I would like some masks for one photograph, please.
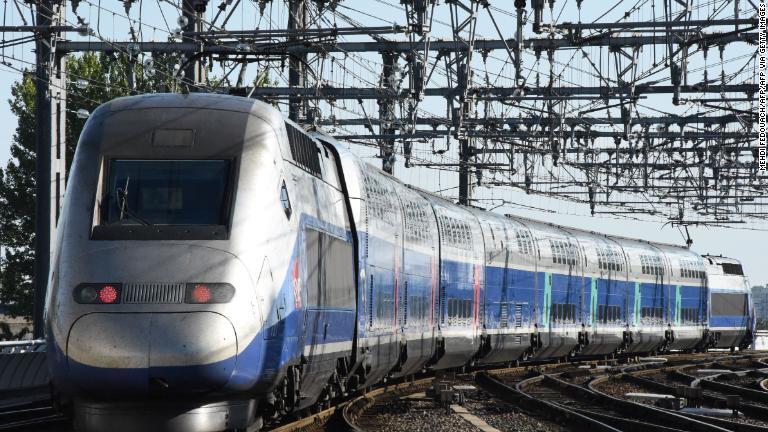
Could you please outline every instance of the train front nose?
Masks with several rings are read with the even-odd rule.
[[[67,347],[70,373],[83,391],[94,394],[172,394],[204,392],[219,389],[229,381],[235,367],[237,354],[236,334],[231,322],[224,316],[214,312],[196,311],[175,313],[90,313],[80,317],[73,325],[68,336]]]

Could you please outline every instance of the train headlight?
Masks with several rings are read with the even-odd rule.
[[[198,304],[226,303],[230,302],[234,295],[234,288],[232,285],[225,283],[190,283],[186,285],[185,303]]]
[[[74,293],[74,298],[77,303],[84,304],[115,304],[120,302],[121,284],[112,284],[81,284],[76,287]]]

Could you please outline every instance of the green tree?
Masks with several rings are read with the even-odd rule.
[[[32,313],[34,252],[35,140],[35,78],[33,74],[24,74],[20,80],[12,85],[10,104],[12,113],[18,118],[18,124],[12,139],[11,158],[4,169],[0,168],[0,245],[4,250],[4,256],[0,257],[0,304],[6,304],[11,315],[15,316],[30,317]],[[125,56],[87,54],[67,58],[67,130],[66,134],[67,164],[69,168],[78,138],[86,120],[76,114],[81,110],[91,112],[100,104],[115,98],[135,93],[178,90],[178,84],[171,75],[177,59],[171,56],[161,58],[155,61],[154,68],[156,72],[146,71],[143,64],[131,61]],[[131,90],[128,79],[129,67],[135,70],[135,89]]]
[[[34,76],[24,75],[21,80],[12,86],[10,103],[11,111],[18,117],[18,125],[14,134],[11,149],[11,159],[4,170],[0,169],[0,243],[4,248],[5,253],[0,264],[2,271],[0,275],[0,303],[8,304],[10,315],[30,316],[33,295],[32,280],[34,257],[33,249],[34,241],[34,198],[35,184],[33,175],[35,167],[35,95]]]

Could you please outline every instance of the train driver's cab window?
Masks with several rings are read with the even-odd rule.
[[[100,221],[94,229],[94,238],[109,239],[114,236],[129,239],[155,232],[154,238],[177,238],[179,234],[187,234],[189,238],[218,238],[225,234],[228,217],[228,194],[230,186],[230,160],[127,160],[117,159],[109,162],[100,205]],[[126,226],[134,236],[126,235]],[[182,232],[178,227],[185,227]]]

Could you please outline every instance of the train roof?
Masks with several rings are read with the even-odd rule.
[[[683,245],[670,243],[656,242],[625,236],[615,235],[592,231],[580,228],[546,222],[526,217],[514,215],[504,215],[473,206],[459,206],[461,207],[470,210],[487,212],[501,218],[505,218],[526,223],[545,225],[549,226],[553,228],[565,230],[577,234],[583,234],[613,239],[623,241],[643,243],[658,247],[677,249],[683,251],[693,253],[690,249]],[[396,182],[417,192],[441,202],[458,206],[456,203],[437,193],[425,190],[416,186],[407,184],[396,177],[374,167],[384,175]],[[323,136],[326,141],[336,144],[338,148],[342,143],[329,135],[319,128],[315,128],[314,132]],[[339,150],[352,154],[345,148],[341,147]]]
[[[117,111],[133,109],[158,108],[166,107],[171,108],[175,107],[217,109],[241,112],[252,112],[253,107],[275,109],[263,102],[257,100],[220,94],[206,93],[192,93],[188,94],[170,93],[155,93],[153,94],[145,94],[122,97],[107,102],[103,106],[108,107],[110,111]]]
[[[725,257],[721,255],[703,254],[702,257],[708,260],[710,264],[715,265],[724,264],[742,264],[739,260],[733,258]]]
[[[589,230],[582,228],[575,227],[537,220],[531,218],[509,214],[504,216],[515,220],[519,220],[524,222],[541,224],[565,230],[570,232],[595,236],[609,238],[615,240],[638,242],[660,247],[679,249],[687,251],[691,251],[686,246],[678,244],[652,241],[626,236],[610,234]]]

